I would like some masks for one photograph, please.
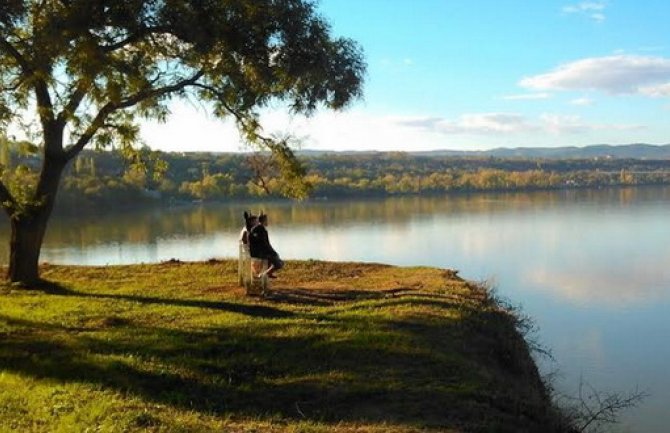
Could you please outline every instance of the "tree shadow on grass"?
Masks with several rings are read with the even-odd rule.
[[[23,291],[34,292],[40,292],[45,294],[54,295],[65,295],[71,293],[71,290],[62,285],[58,283],[40,278],[40,279],[29,284],[25,283],[10,283],[16,287]]]
[[[368,381],[373,373],[409,365],[416,361],[415,356],[372,347],[348,346],[347,342],[327,343],[317,336],[277,337],[245,334],[221,328],[194,333],[170,329],[133,327],[133,339],[98,337],[91,333],[65,334],[65,327],[24,320],[18,321],[0,317],[3,321],[22,326],[22,332],[7,335],[0,342],[0,364],[5,369],[40,378],[95,383],[126,393],[134,394],[148,400],[209,413],[232,413],[254,417],[277,414],[287,418],[346,419],[356,414],[355,402],[370,406],[376,401],[404,401],[400,391]],[[154,369],[143,369],[142,357],[155,364]],[[109,332],[116,335],[124,332],[122,325]],[[387,421],[392,412],[383,416]],[[132,359],[123,357],[133,353]],[[408,386],[402,394],[412,390]]]
[[[65,286],[58,283],[45,280],[42,280],[21,290],[39,291],[51,295],[69,296],[98,299],[122,300],[144,304],[153,304],[178,307],[200,308],[224,311],[242,314],[254,317],[271,318],[284,318],[294,316],[292,312],[268,306],[260,305],[253,305],[238,303],[197,299],[168,298],[123,294],[97,293],[90,293],[73,290]]]
[[[512,368],[499,379],[500,353],[515,356],[508,346],[501,348],[501,340],[509,335],[489,330],[489,323],[504,319],[471,308],[458,319],[423,320],[419,317],[369,318],[364,315],[341,317],[324,312],[319,313],[321,320],[313,320],[312,313],[291,313],[297,322],[265,320],[260,326],[217,326],[188,330],[143,326],[127,322],[109,323],[101,329],[76,330],[39,321],[21,320],[0,316],[0,320],[21,328],[21,332],[9,332],[0,339],[0,365],[3,369],[34,377],[70,382],[87,382],[149,401],[206,414],[232,415],[257,419],[266,417],[323,422],[376,422],[469,431],[540,431],[546,421],[543,407],[534,389],[524,385],[526,370]],[[85,294],[62,288],[61,295],[136,301],[190,307],[228,309],[213,302],[118,295]],[[405,304],[424,307],[434,314],[453,308],[452,302],[433,299],[400,299],[371,298],[370,292],[361,299],[378,299],[387,307],[399,307]],[[270,310],[248,310],[252,313],[272,320],[275,308],[263,307]]]
[[[273,290],[266,298],[269,302],[282,304],[320,306],[328,306],[344,302],[353,302],[365,300],[384,298],[384,294],[378,291],[360,290],[324,289],[316,290],[302,287],[297,288]]]
[[[288,289],[284,288],[271,291],[266,298],[268,302],[293,305],[298,304],[314,306],[325,306],[362,301],[406,297],[404,296],[418,295],[422,297],[433,297],[444,298],[437,295],[419,292],[415,288],[407,287],[403,287],[381,290],[375,290],[353,289],[345,290],[337,288],[331,289],[315,289],[302,287]]]

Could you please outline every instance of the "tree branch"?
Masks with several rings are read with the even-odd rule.
[[[54,117],[53,106],[46,82],[43,79],[39,78],[34,81],[34,87],[38,105],[38,113],[45,132],[49,125],[53,123],[55,119]]]
[[[250,125],[248,119],[236,109],[225,102],[225,95],[214,87],[199,83],[194,83],[193,86],[209,91],[217,97],[219,102],[229,113],[233,115],[238,123],[245,129],[257,129]],[[262,135],[256,130],[254,130],[254,136],[266,146],[271,149],[272,149],[275,143],[272,139]]]
[[[268,183],[264,178],[264,174],[268,173],[272,167],[272,163],[270,158],[265,158],[259,154],[257,155],[252,155],[247,158],[247,163],[254,175],[254,179],[252,181],[255,185],[261,188],[266,194],[270,195],[271,193]]]
[[[120,102],[109,102],[102,107],[88,127],[75,143],[67,148],[65,155],[68,160],[74,158],[87,145],[98,130],[103,127],[108,116],[115,111],[133,106],[144,100],[157,97],[181,90],[187,86],[195,84],[205,73],[201,70],[189,78],[178,82],[172,85],[154,89],[146,89],[128,97]]]
[[[2,207],[10,217],[14,214],[17,208],[17,204],[16,201],[5,185],[1,180],[0,182],[0,204]]]
[[[238,122],[243,123],[245,120],[243,115],[233,108],[228,105],[225,101],[225,96],[222,92],[215,88],[202,83],[193,83],[194,87],[200,88],[206,90],[216,96],[223,107],[235,117]]]
[[[574,431],[584,433],[601,431],[601,427],[606,424],[613,424],[617,422],[617,419],[621,411],[637,406],[643,399],[647,397],[647,394],[638,390],[632,391],[625,395],[617,393],[604,393],[597,390],[587,383],[580,379],[577,397],[566,397],[570,400],[575,402],[575,406],[566,408],[571,414],[571,418],[570,423]],[[588,391],[585,392],[584,387],[588,387]]]
[[[33,71],[30,65],[17,49],[8,41],[4,38],[0,38],[0,48],[11,56],[19,65],[25,74],[32,75]]]
[[[135,105],[144,100],[160,96],[178,91],[188,86],[193,85],[204,75],[204,71],[200,70],[190,78],[178,82],[172,85],[162,87],[154,89],[146,89],[128,97],[120,102],[115,104],[115,109],[126,108]]]
[[[56,119],[57,124],[61,126],[65,125],[69,117],[74,113],[85,96],[86,96],[87,90],[86,86],[81,82],[79,82],[70,99],[63,109],[58,115]]]
[[[36,71],[30,63],[26,59],[9,41],[4,38],[0,38],[0,48],[11,56],[18,64],[21,67],[24,77],[32,79],[39,109],[38,111],[45,134],[54,120],[53,106],[47,85],[43,78],[37,76]]]
[[[24,82],[26,80],[22,78],[17,78],[14,85],[0,87],[0,91],[3,92],[13,92],[19,89]]]
[[[150,35],[157,33],[162,33],[167,31],[170,29],[166,26],[158,26],[154,27],[144,27],[140,30],[132,34],[121,40],[111,44],[107,45],[99,45],[100,49],[107,53],[123,48],[126,46],[139,41],[143,38]]]

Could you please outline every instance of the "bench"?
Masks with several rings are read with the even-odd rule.
[[[240,242],[239,246],[238,269],[238,282],[240,286],[246,288],[246,295],[265,295],[269,290],[269,279],[267,274],[270,269],[267,260],[250,257],[248,245]]]

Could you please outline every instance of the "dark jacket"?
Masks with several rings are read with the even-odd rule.
[[[261,224],[258,224],[250,229],[248,236],[250,257],[265,259],[278,255],[276,251],[272,247],[269,241],[268,233],[265,227]]]

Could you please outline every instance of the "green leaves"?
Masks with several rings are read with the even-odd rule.
[[[14,167],[3,170],[1,179],[4,186],[11,195],[11,200],[4,200],[2,204],[14,217],[23,214],[28,215],[33,208],[41,205],[43,198],[34,196],[34,192],[38,179],[38,174],[28,166],[24,164],[20,164]]]

